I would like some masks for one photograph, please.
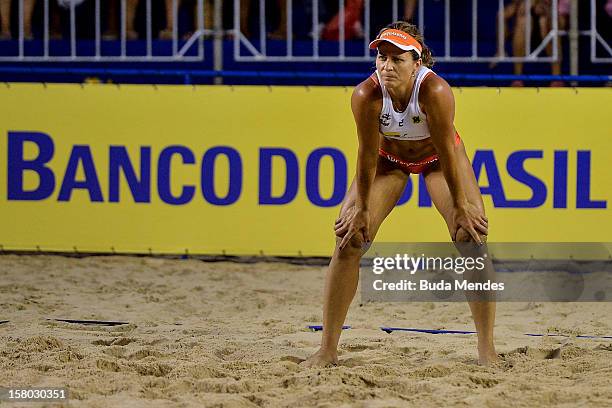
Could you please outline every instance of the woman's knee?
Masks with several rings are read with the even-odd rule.
[[[461,227],[457,230],[457,232],[454,238],[454,242],[472,242],[474,241],[470,233]],[[487,235],[486,235],[479,233],[479,236],[482,242],[485,243],[487,242]]]
[[[366,243],[363,238],[362,234],[355,234],[350,238],[348,242],[343,249],[340,249],[339,246],[343,238],[336,236],[336,250],[339,256],[344,258],[349,257],[356,257],[361,258],[370,247],[371,243]]]

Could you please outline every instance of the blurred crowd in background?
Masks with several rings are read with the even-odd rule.
[[[316,35],[323,40],[338,40],[340,33],[340,21],[339,2],[335,0],[317,0],[319,26],[312,29],[313,0],[293,0],[293,39],[311,38]],[[101,22],[105,40],[114,40],[119,38],[121,30],[121,7],[125,5],[125,35],[128,40],[143,39],[146,31],[146,0],[101,0]],[[171,40],[174,28],[173,10],[175,2],[178,9],[178,33],[183,38],[190,35],[198,26],[197,0],[151,0],[151,20],[154,38]],[[94,0],[49,0],[49,18],[50,38],[59,39],[66,36],[69,29],[70,9],[74,4],[78,38],[94,37]],[[504,14],[507,35],[516,43],[525,42],[524,38],[513,34],[521,31],[528,15],[532,20],[534,29],[545,34],[551,27],[552,0],[531,0],[531,9],[527,12],[524,0],[506,0]],[[266,0],[266,34],[269,39],[285,39],[287,35],[287,0]],[[43,37],[43,14],[44,0],[23,0],[23,35],[26,40]],[[364,38],[364,0],[344,0],[345,40]],[[0,39],[16,39],[19,35],[18,0],[0,0]],[[248,38],[257,37],[260,31],[259,0],[240,0],[240,26],[242,34]],[[392,20],[393,0],[376,0],[371,2],[370,23],[371,37]],[[417,0],[399,0],[397,13],[399,19],[416,23]],[[223,27],[228,31],[233,27],[234,1],[222,0]],[[566,30],[571,0],[558,0],[559,30]],[[213,29],[213,0],[203,0],[204,29]],[[612,18],[612,0],[606,0],[601,10]],[[440,0],[426,0],[426,3],[440,3]],[[472,6],[470,1],[464,1],[466,9]]]
[[[129,41],[146,40],[149,24],[153,40],[189,39],[198,28],[204,28],[204,37],[210,37],[213,32],[214,0],[202,0],[203,27],[198,24],[198,0],[150,0],[151,14],[147,13],[147,0],[100,0],[100,27],[102,40],[115,41],[124,38]],[[346,40],[358,40],[373,36],[393,19],[393,0],[370,0],[369,24],[365,23],[365,0],[344,0],[344,13],[339,12],[339,0],[317,0],[318,24],[313,27],[314,0],[293,0],[291,4],[293,17],[290,38],[294,40],[310,40],[314,38],[329,41],[339,40],[343,35]],[[534,49],[551,30],[553,21],[553,0],[531,0],[528,11],[525,0],[505,0],[502,15],[495,15],[499,2],[481,3],[480,7],[492,10],[486,24],[479,23],[480,35],[492,44],[498,44],[499,22],[504,24],[504,48],[498,47],[497,55],[525,56],[526,42]],[[0,40],[13,41],[22,38],[26,41],[44,39],[44,0],[0,0]],[[94,39],[96,34],[96,9],[94,0],[47,0],[49,17],[48,32],[50,40],[70,39],[71,11],[74,10],[76,39]],[[259,39],[263,32],[268,40],[284,40],[288,38],[287,25],[287,0],[266,0],[265,24],[260,19],[260,0],[241,0],[239,11],[240,32],[243,37],[250,40]],[[470,28],[459,20],[470,18],[472,1],[451,2],[453,12],[451,22],[454,40],[460,38],[462,30],[471,36]],[[225,39],[234,37],[234,0],[221,0],[222,24]],[[396,11],[398,18],[417,24],[418,0],[398,0]],[[570,0],[558,0],[558,30],[567,30],[570,11]],[[612,0],[597,0],[598,13],[605,18],[603,30],[612,28]],[[440,28],[434,22],[427,25],[427,38],[444,33],[443,20]],[[443,15],[443,0],[425,0],[425,6],[437,6],[438,14]],[[551,65],[551,74],[561,75],[561,61]],[[523,63],[514,63],[514,74],[523,74]],[[526,38],[526,27],[529,23],[532,38]],[[582,20],[588,20],[588,13],[583,10],[580,15]],[[545,53],[551,55],[552,46],[550,42]],[[521,81],[515,81],[514,86],[522,86]],[[344,20],[344,30],[339,26]],[[369,35],[365,30],[369,26]],[[20,25],[20,14],[23,18]]]
[[[135,40],[144,37],[146,18],[146,0],[101,0],[101,23],[104,31],[103,40],[114,40],[119,38],[121,7],[125,5],[126,40]],[[178,30],[181,37],[189,36],[198,26],[197,0],[151,0],[151,12],[154,37],[161,39],[171,39],[175,28],[173,16],[175,4],[179,12]],[[74,6],[77,17],[78,38],[87,38],[93,36],[94,22],[94,0],[49,0],[49,16],[50,38],[60,39],[67,34],[70,16],[70,8]],[[327,40],[338,39],[339,27],[339,2],[335,0],[317,0],[319,20],[318,33],[320,39]],[[285,39],[287,35],[287,0],[268,0],[266,5],[267,35],[270,39]],[[44,0],[23,0],[23,36],[27,41],[42,36]],[[0,39],[13,39],[19,36],[18,0],[0,0],[0,14],[1,22]],[[345,5],[345,39],[363,38],[363,0],[346,0]],[[305,18],[294,18],[294,38],[298,39],[316,34],[312,32],[312,0],[293,0],[294,14]],[[259,0],[241,0],[240,9],[240,24],[243,35],[251,37],[252,33],[259,34]],[[392,1],[379,0],[372,12],[372,23],[376,30],[391,21]],[[233,25],[234,1],[224,0],[222,4],[223,26],[228,31]],[[203,0],[204,29],[209,30],[213,29],[213,0]],[[412,20],[416,6],[417,0],[400,1],[402,10],[399,19]],[[304,26],[308,26],[308,32],[304,31]]]

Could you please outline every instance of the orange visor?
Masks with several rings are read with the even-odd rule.
[[[369,49],[376,49],[382,41],[386,41],[391,43],[401,49],[405,51],[414,50],[420,57],[422,52],[422,47],[416,39],[409,34],[403,31],[395,29],[387,29],[380,34],[380,36],[369,44]]]

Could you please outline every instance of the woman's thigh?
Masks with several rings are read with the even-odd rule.
[[[373,240],[376,233],[383,221],[396,205],[404,190],[408,179],[408,175],[380,156],[377,165],[376,174],[371,187],[369,197],[370,228],[369,229],[371,239]],[[340,217],[341,217],[356,204],[357,192],[355,179],[353,179],[348,192],[341,206]]]
[[[450,190],[447,182],[442,171],[439,161],[435,166],[424,175],[427,188],[433,203],[446,222],[450,230],[453,214],[454,206]],[[482,198],[473,169],[464,148],[463,141],[457,147],[458,156],[457,160],[459,168],[457,173],[460,175],[467,197],[468,202],[473,205],[481,211],[484,216],[485,212],[484,205]]]

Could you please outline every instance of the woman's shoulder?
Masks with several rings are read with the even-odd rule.
[[[425,104],[438,98],[444,98],[450,96],[452,97],[452,90],[449,84],[441,77],[433,73],[433,70],[424,79],[420,86],[419,93],[419,101],[421,104]]]
[[[379,84],[375,74],[367,78],[355,87],[353,91],[352,98],[352,102],[354,103],[366,105],[379,105],[382,101],[382,92]]]

